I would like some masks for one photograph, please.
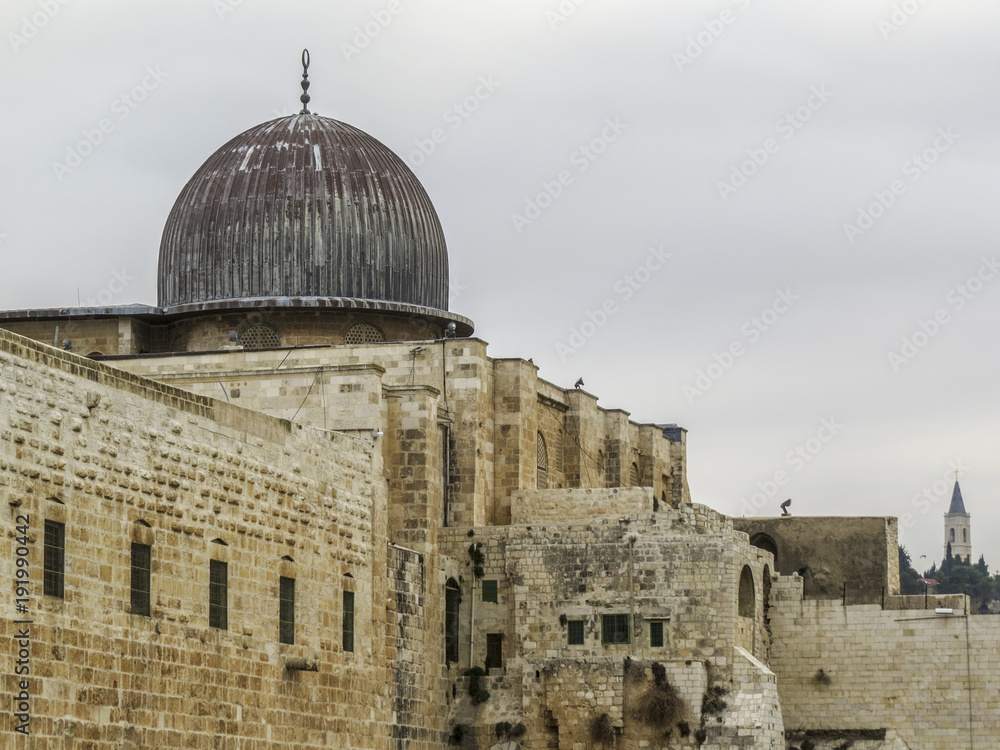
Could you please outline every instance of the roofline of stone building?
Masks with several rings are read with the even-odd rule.
[[[166,307],[158,307],[140,304],[100,307],[80,307],[29,309],[0,311],[0,321],[15,321],[133,317],[149,322],[166,322],[207,313],[273,310],[314,310],[318,309],[364,311],[408,315],[428,319],[443,326],[455,322],[457,335],[462,338],[469,338],[476,328],[472,320],[448,311],[392,301],[334,297],[268,297],[216,300]]]

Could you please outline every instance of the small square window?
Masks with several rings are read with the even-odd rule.
[[[662,648],[664,645],[664,623],[661,621],[654,621],[649,623],[649,646],[655,648]]]
[[[498,603],[498,580],[484,580],[482,583],[482,601],[487,602]]]
[[[584,620],[572,620],[567,623],[568,641],[568,645],[583,645],[585,640],[584,624]]]
[[[630,643],[630,637],[629,616],[626,614],[611,614],[602,616],[602,644],[626,644]]]

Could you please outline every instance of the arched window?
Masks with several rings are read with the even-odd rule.
[[[777,566],[777,545],[773,538],[764,533],[758,533],[750,538],[750,544],[758,548],[770,552],[773,556]]]
[[[281,347],[281,342],[280,337],[277,331],[273,328],[269,326],[261,324],[257,324],[248,327],[238,334],[238,342],[246,350],[253,351]]]
[[[753,576],[749,566],[745,565],[742,570],[739,583],[738,604],[738,612],[740,616],[747,617],[754,617],[755,594]]]
[[[539,489],[548,489],[548,457],[546,444],[541,432],[538,432],[536,446],[536,487]]]
[[[629,482],[631,487],[636,487],[640,485],[640,478],[639,469],[637,464],[633,462],[630,467]]]
[[[951,530],[950,528],[950,539],[951,543],[956,541],[956,537],[955,530],[953,527]]]
[[[345,335],[345,344],[352,345],[358,345],[380,343],[385,343],[385,336],[379,329],[369,324],[363,323],[352,326]]]
[[[963,535],[962,533],[963,539],[963,543],[967,543],[967,529],[964,529],[963,527]]]
[[[459,658],[459,607],[461,599],[461,591],[455,579],[449,579],[446,584],[445,650],[446,662],[457,662]]]

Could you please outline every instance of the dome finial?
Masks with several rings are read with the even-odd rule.
[[[310,98],[308,91],[310,85],[309,80],[308,70],[310,63],[310,57],[308,49],[304,49],[302,55],[303,75],[301,85],[303,92],[299,100],[304,104],[300,114],[309,114],[308,105]]]

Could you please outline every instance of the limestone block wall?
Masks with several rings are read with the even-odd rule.
[[[879,605],[842,605],[839,601],[801,600],[797,595],[800,582],[782,580],[770,615],[774,636],[770,664],[776,674],[785,724],[787,730],[894,730],[911,750],[953,750],[994,747],[1000,726],[1000,617],[967,615],[960,609],[949,615],[935,614],[933,610],[882,609]]]
[[[662,730],[655,736],[622,713],[627,697],[621,675],[628,661],[666,664],[692,714],[685,743],[696,743],[695,732],[702,726],[700,708],[707,684],[717,685],[727,693],[741,690],[757,697],[757,715],[749,709],[705,730],[719,741],[748,733],[747,716],[755,715],[774,725],[775,705],[765,711],[759,675],[746,684],[732,671],[739,637],[746,636],[746,647],[764,659],[771,642],[765,622],[765,576],[770,576],[771,556],[750,546],[745,535],[733,531],[728,519],[703,506],[687,505],[623,518],[619,515],[558,523],[548,520],[513,526],[442,529],[438,538],[442,553],[464,565],[461,578],[463,599],[459,614],[462,651],[461,669],[485,663],[490,633],[502,638],[504,666],[483,678],[492,696],[484,705],[456,710],[452,722],[479,725],[481,735],[491,721],[524,722],[528,734],[518,741],[525,747],[573,747],[578,743],[592,744],[587,721],[607,711],[613,724],[625,728],[621,747],[639,747],[639,742],[668,747]],[[604,643],[605,615],[624,615],[629,625],[628,643]],[[740,576],[745,566],[756,583],[751,587],[750,616],[739,615]],[[584,644],[571,645],[567,636],[571,622],[582,622]],[[468,550],[472,544],[482,556],[482,577],[477,579]],[[483,602],[483,584],[497,582],[497,602]],[[538,497],[584,495],[585,491],[552,490]],[[650,624],[662,627],[663,645],[653,644]],[[649,489],[618,492],[645,495],[650,502]],[[694,663],[700,671],[697,679],[688,671]]]
[[[129,352],[127,339],[132,327],[125,321],[121,326],[117,317],[85,320],[44,320],[4,321],[0,324],[2,328],[37,341],[61,348],[64,339],[70,339],[75,353],[86,356],[92,353],[113,354]]]
[[[486,343],[474,338],[349,347],[321,347],[255,352],[239,351],[118,359],[115,366],[215,398],[224,398],[268,414],[327,429],[368,429],[368,420],[380,407],[380,387],[425,387],[437,390],[439,421],[448,436],[448,523],[467,526],[510,523],[511,492],[537,488],[537,444],[541,432],[548,452],[548,487],[630,487],[630,467],[635,463],[639,485],[653,488],[657,498],[668,498],[670,503],[690,502],[686,479],[685,442],[668,440],[657,426],[632,423],[627,412],[599,408],[594,397],[582,391],[562,389],[537,377],[537,367],[522,360],[493,360],[486,355]]]
[[[585,520],[605,516],[612,517],[645,514],[653,511],[654,501],[653,488],[630,488],[559,490],[520,490],[512,493],[511,523],[516,525],[556,523],[574,520]]]
[[[388,427],[381,439],[389,496],[389,531],[393,541],[429,553],[435,550],[438,530],[444,523],[445,508],[442,445],[438,421],[438,391],[425,386],[407,387],[387,387],[385,423]]]
[[[313,430],[167,386],[0,331],[0,493],[6,518],[0,575],[14,581],[17,516],[29,516],[28,554],[34,587],[29,598],[31,739],[8,734],[11,748],[59,747],[116,748],[217,748],[220,734],[245,748],[385,748],[404,731],[412,748],[441,747],[444,701],[432,689],[443,667],[428,667],[415,697],[409,679],[425,666],[412,656],[431,648],[421,633],[441,628],[440,620],[419,612],[424,573],[412,557],[387,560],[387,508],[380,456],[369,440]],[[41,595],[44,520],[65,524],[65,597]],[[152,545],[151,617],[131,613],[130,546],[135,540]],[[209,628],[209,560],[228,564],[228,628]],[[295,643],[279,644],[279,576],[295,578]],[[6,693],[14,693],[15,626],[9,614],[0,623],[0,672]],[[355,592],[354,651],[343,648],[343,591]],[[396,671],[397,644],[416,672]],[[316,672],[288,669],[294,662],[315,666]]]
[[[777,573],[791,575],[801,571],[806,598],[843,600],[846,586],[847,604],[881,603],[884,598],[899,593],[898,523],[895,517],[816,517],[794,516],[773,518],[733,518],[734,527],[748,534],[751,540],[767,548],[774,545]]]

